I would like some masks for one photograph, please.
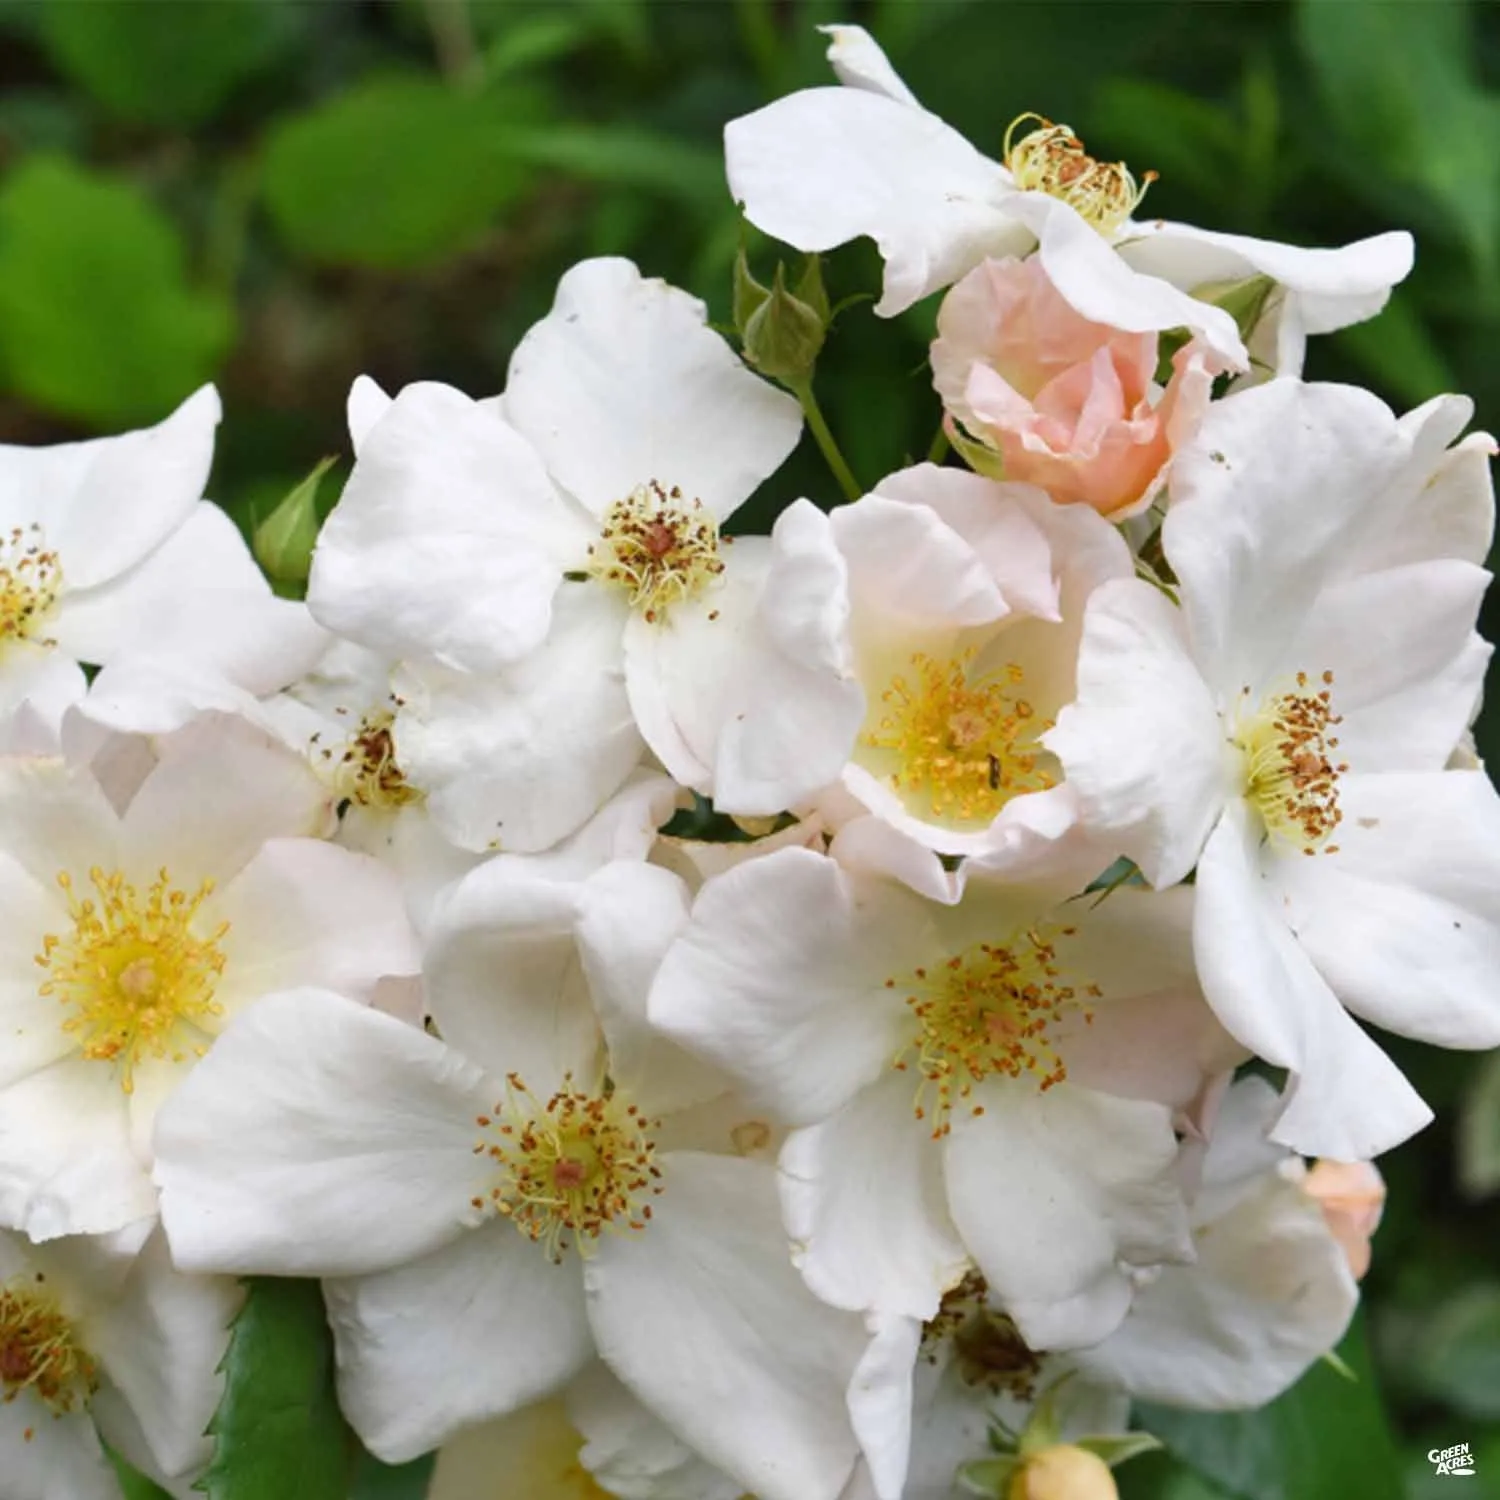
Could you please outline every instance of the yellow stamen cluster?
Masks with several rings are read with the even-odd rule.
[[[72,1325],[47,1287],[44,1275],[36,1273],[15,1277],[0,1286],[0,1403],[9,1404],[26,1391],[34,1393],[58,1418],[86,1405],[99,1384],[94,1360],[76,1342]]]
[[[53,611],[61,586],[61,566],[56,553],[44,548],[40,526],[33,524],[27,527],[16,527],[0,538],[0,646],[23,640],[36,639],[37,630]],[[49,639],[42,639],[39,644],[55,644]]]
[[[1151,183],[1157,179],[1157,172],[1147,171],[1139,184],[1123,162],[1103,163],[1088,155],[1081,141],[1067,125],[1055,124],[1030,111],[1017,117],[1005,132],[1004,161],[1020,191],[1041,191],[1068,204],[1089,224],[1108,239],[1113,236],[1138,207]],[[1016,139],[1017,128],[1033,122],[1036,126]]]
[[[983,1105],[971,1102],[974,1086],[992,1077],[1032,1078],[1044,1093],[1068,1076],[1056,1045],[1055,1026],[1065,1015],[1076,1012],[1091,1021],[1084,998],[1100,998],[1098,985],[1066,983],[1057,961],[1056,939],[1073,936],[1075,928],[1033,929],[1015,935],[1004,944],[978,943],[934,968],[919,968],[902,980],[887,979],[887,988],[907,988],[906,1001],[918,1023],[917,1037],[893,1062],[899,1072],[913,1067],[921,1074],[914,1110],[919,1120],[931,1117],[934,1140],[950,1133],[952,1108],[967,1106],[973,1116],[983,1115]],[[929,1086],[936,1091],[936,1105],[927,1103]]]
[[[1048,757],[1036,739],[1052,725],[1015,691],[1023,684],[1023,670],[1014,664],[972,680],[968,673],[975,654],[972,650],[941,660],[920,652],[911,657],[911,675],[896,675],[881,695],[882,710],[875,726],[862,735],[863,745],[893,757],[886,779],[914,811],[944,821],[987,822],[1015,795],[1047,789],[1055,784]]]
[[[1028,1347],[1010,1317],[990,1307],[986,1280],[977,1270],[970,1270],[941,1300],[938,1312],[923,1325],[921,1355],[929,1364],[936,1364],[942,1347],[950,1344],[953,1366],[967,1385],[1028,1402],[1034,1399],[1042,1359]]]
[[[605,1229],[643,1231],[653,1212],[648,1199],[663,1191],[651,1133],[661,1122],[647,1119],[637,1106],[607,1087],[599,1094],[575,1089],[570,1075],[564,1077],[562,1088],[542,1106],[518,1075],[510,1074],[508,1097],[496,1103],[493,1114],[475,1117],[484,1134],[473,1149],[487,1159],[495,1175],[485,1191],[470,1199],[473,1210],[505,1216],[527,1237],[543,1244],[554,1261],[575,1245],[586,1257]]]
[[[1240,716],[1234,740],[1244,755],[1244,794],[1260,815],[1269,838],[1276,843],[1299,848],[1307,855],[1336,852],[1338,845],[1328,842],[1343,818],[1339,803],[1339,777],[1348,771],[1348,764],[1332,759],[1340,740],[1329,732],[1343,721],[1332,709],[1333,672],[1325,671],[1315,686],[1306,673],[1297,673],[1295,690],[1268,698],[1254,714]]]
[[[142,893],[121,874],[94,867],[88,875],[96,897],[79,897],[67,872],[56,877],[67,898],[73,929],[66,935],[47,934],[35,961],[48,973],[39,993],[57,998],[69,1012],[60,1024],[84,1058],[114,1064],[124,1093],[134,1092],[134,1068],[146,1057],[182,1062],[205,1053],[209,1038],[206,1026],[224,1013],[213,997],[226,960],[219,946],[229,929],[225,922],[204,935],[193,929],[214,884],[207,880],[191,895],[174,888],[167,869]]]
[[[632,607],[641,611],[653,623],[673,604],[697,597],[724,569],[717,521],[698,499],[687,500],[679,487],[666,488],[653,479],[609,507],[599,541],[589,547],[588,574],[626,590]]]
[[[396,759],[393,731],[394,713],[378,709],[363,716],[341,750],[320,744],[320,736],[313,736],[313,753],[341,797],[360,806],[391,809],[422,800],[423,793],[408,783]]]

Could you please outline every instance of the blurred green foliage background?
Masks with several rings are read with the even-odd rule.
[[[722,124],[792,88],[829,81],[816,24],[856,20],[871,28],[922,99],[996,156],[1008,121],[1032,108],[1073,125],[1098,155],[1160,170],[1150,213],[1305,244],[1334,244],[1396,226],[1416,232],[1418,267],[1379,320],[1312,344],[1309,375],[1360,381],[1401,409],[1447,389],[1473,393],[1481,427],[1500,418],[1500,8],[1437,0],[1030,0],[318,0],[0,0],[0,439],[41,443],[152,421],[207,378],[226,398],[214,493],[247,528],[323,455],[346,455],[342,402],[355,374],[370,373],[391,391],[419,377],[448,380],[478,395],[499,389],[513,342],[548,307],[558,274],[580,256],[619,253],[699,294],[728,322],[731,264],[742,232],[722,181]],[[1268,1414],[1161,1424],[1175,1452],[1122,1470],[1126,1494],[1180,1500],[1446,1497],[1425,1452],[1470,1441],[1479,1470],[1463,1494],[1500,1495],[1500,1065],[1392,1044],[1440,1119],[1384,1162],[1391,1188],[1363,1324],[1344,1351],[1358,1382],[1322,1368]],[[929,303],[886,325],[861,304],[843,314],[820,363],[818,392],[854,468],[866,482],[926,451],[938,416],[923,364],[934,311]],[[739,525],[759,530],[793,494],[838,498],[810,442]],[[877,286],[878,263],[862,244],[834,254],[825,270],[834,299]],[[775,249],[751,237],[753,263],[769,279]],[[1500,765],[1500,713],[1479,734]]]

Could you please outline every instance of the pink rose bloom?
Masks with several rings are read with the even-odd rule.
[[[1163,484],[1173,453],[1194,435],[1210,399],[1213,375],[1207,350],[1196,341],[1177,351],[1169,384],[1156,400],[1157,332],[1132,333],[1086,320],[1059,295],[1038,258],[985,260],[951,289],[938,312],[938,336],[931,348],[934,383],[947,408],[949,432],[976,466],[996,477],[1039,485],[1060,502],[1082,502],[1114,520],[1142,511]]]
[[[1304,1189],[1320,1206],[1330,1230],[1344,1252],[1355,1279],[1362,1279],[1369,1267],[1371,1259],[1370,1241],[1381,1219],[1387,1189],[1379,1171],[1371,1162],[1345,1163],[1324,1159],[1316,1162],[1305,1181]]]

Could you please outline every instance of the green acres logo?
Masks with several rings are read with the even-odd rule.
[[[1463,1443],[1441,1450],[1436,1449],[1429,1451],[1427,1458],[1434,1466],[1436,1475],[1459,1476],[1473,1476],[1475,1472],[1469,1444]]]

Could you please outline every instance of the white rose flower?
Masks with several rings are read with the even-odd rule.
[[[1091,826],[1110,835],[1155,886],[1173,885],[1197,865],[1194,946],[1204,992],[1226,1027],[1244,1045],[1292,1074],[1274,1139],[1306,1154],[1363,1161],[1409,1137],[1431,1116],[1408,1082],[1344,1009],[1387,1029],[1453,1048],[1500,1045],[1500,802],[1483,772],[1444,769],[1473,715],[1490,649],[1474,632],[1493,506],[1482,434],[1447,449],[1469,413],[1467,401],[1440,399],[1398,421],[1378,399],[1354,388],[1276,381],[1215,404],[1195,445],[1178,458],[1162,541],[1180,590],[1181,608],[1142,581],[1110,582],[1091,597],[1078,661],[1078,698],[1046,736]]]
[[[503,398],[478,403],[443,385],[413,385],[382,409],[379,391],[363,385],[350,407],[360,438],[356,468],[318,543],[309,591],[313,614],[340,634],[410,665],[401,687],[406,709],[395,730],[396,754],[449,838],[469,849],[543,850],[586,820],[638,765],[655,720],[636,705],[661,697],[653,664],[660,631],[716,633],[720,607],[748,591],[768,552],[764,539],[724,539],[719,527],[789,453],[801,432],[797,403],[752,374],[707,323],[703,304],[616,259],[575,266],[561,281],[554,310],[530,331],[514,354]]]
[[[765,1500],[835,1500],[856,1458],[844,1395],[864,1341],[858,1319],[818,1304],[792,1268],[778,1211],[774,1167],[761,1156],[771,1128],[728,1095],[724,1078],[647,1030],[644,998],[658,960],[686,918],[687,894],[675,875],[644,863],[614,862],[582,882],[538,878],[525,860],[504,856],[474,870],[442,904],[426,963],[427,1005],[444,1040],[312,990],[270,998],[246,1014],[163,1115],[157,1136],[164,1219],[179,1265],[323,1276],[339,1352],[342,1406],[373,1453],[397,1462],[434,1448],[464,1426],[506,1414],[562,1388],[598,1353],[637,1398],[691,1448]]]
[[[1186,327],[1199,334],[1227,365],[1245,370],[1249,356],[1230,314],[1190,295],[1195,289],[1264,273],[1283,287],[1275,338],[1275,369],[1297,372],[1307,334],[1328,332],[1374,316],[1412,266],[1412,238],[1405,232],[1382,234],[1336,250],[1309,250],[1185,225],[1133,218],[1145,188],[1123,165],[1094,161],[1067,127],[1021,115],[1009,133],[1004,165],[988,158],[918,102],[868,35],[857,26],[831,26],[829,57],[845,86],[802,90],[728,124],[724,138],[731,191],[757,228],[805,251],[823,251],[860,236],[873,237],[886,263],[884,293],[875,310],[886,317],[955,282],[985,258],[1039,252],[1051,281],[1080,314],[1098,323],[1136,333]]]
[[[1123,1318],[1131,1288],[1121,1263],[1149,1264],[1190,1254],[1170,1106],[1190,1106],[1211,1076],[1238,1060],[1197,995],[1186,940],[1191,895],[1117,891],[1102,902],[1060,903],[1056,888],[1005,885],[972,860],[960,879],[944,872],[938,859],[867,818],[842,829],[829,856],[791,847],[745,863],[707,882],[652,987],[652,1022],[742,1080],[751,1101],[794,1128],[780,1154],[783,1211],[804,1278],[831,1305],[928,1318],[971,1259],[1034,1346],[1057,1348],[1099,1340]]]
[[[213,667],[254,692],[275,690],[307,667],[326,641],[301,604],[276,599],[228,515],[203,499],[221,407],[215,389],[205,386],[156,427],[105,438],[42,447],[0,446],[0,711],[29,699],[54,717],[84,694],[82,663],[98,666],[127,655],[146,654]]]
[[[193,1477],[211,1455],[206,1429],[223,1393],[218,1369],[241,1292],[228,1278],[194,1277],[173,1270],[162,1235],[143,1222],[105,1238],[72,1237],[39,1245],[0,1231],[0,1467],[8,1500],[121,1500],[121,1489],[101,1444],[101,1438],[139,1469],[164,1482]]]
[[[113,1230],[156,1211],[149,1175],[154,1115],[234,1014],[270,990],[303,980],[367,997],[381,976],[413,972],[416,960],[394,880],[374,861],[302,835],[322,833],[329,812],[323,790],[300,759],[237,719],[209,718],[174,739],[120,812],[91,773],[50,758],[0,761],[0,874],[8,916],[0,952],[0,1020],[7,1042],[0,1071],[0,1221],[40,1239]]]

